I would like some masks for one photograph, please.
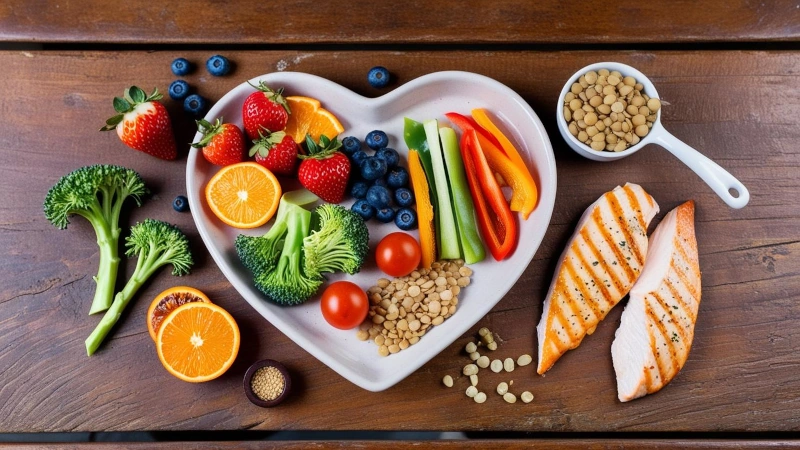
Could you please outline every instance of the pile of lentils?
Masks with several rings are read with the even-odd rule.
[[[606,69],[595,71],[589,71],[582,75],[565,96],[563,114],[571,134],[594,150],[619,152],[639,143],[640,139],[647,135],[656,119],[657,113],[661,106],[660,100],[642,93],[644,86],[633,77],[629,76],[623,77],[619,71],[610,71]]]
[[[372,339],[378,347],[378,353],[382,356],[397,353],[418,342],[429,328],[441,324],[456,312],[461,290],[470,284],[472,270],[464,265],[463,260],[434,262],[430,270],[420,269],[413,271],[410,275],[392,280],[382,278],[367,291],[370,302],[368,318],[357,334],[358,339],[364,341]]]

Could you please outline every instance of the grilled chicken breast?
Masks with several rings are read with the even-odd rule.
[[[622,315],[621,322],[611,349],[613,364],[616,374],[619,400],[625,402],[658,391],[675,377],[687,360],[693,339],[694,331],[701,295],[701,279],[694,225],[694,202],[688,201],[668,213],[651,236],[646,265],[639,279],[631,289],[629,301]]]
[[[604,194],[588,208],[582,216],[558,263],[554,277],[544,303],[542,317],[537,327],[538,341],[538,373],[542,374],[549,370],[559,357],[569,350],[577,347],[585,336],[592,333],[598,324],[607,314],[628,292],[641,273],[648,250],[647,228],[659,209],[654,199],[638,185],[629,183]]]

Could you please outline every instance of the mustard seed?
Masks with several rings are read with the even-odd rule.
[[[253,375],[251,382],[251,388],[254,394],[260,399],[264,401],[270,401],[274,400],[282,394],[285,387],[285,379],[282,373],[276,367],[270,366],[266,366],[258,369]]]

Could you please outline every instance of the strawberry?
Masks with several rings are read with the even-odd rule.
[[[230,123],[222,123],[220,117],[212,124],[203,119],[197,120],[198,130],[203,135],[200,141],[191,145],[195,148],[202,148],[203,155],[207,161],[215,165],[224,166],[244,161],[245,149],[245,143],[243,134],[239,127]]]
[[[339,203],[343,200],[350,172],[350,162],[346,155],[337,150],[342,146],[335,136],[332,141],[322,134],[318,144],[313,141],[310,136],[305,137],[309,155],[299,155],[302,160],[298,172],[298,179],[303,186],[326,202],[333,203]]]
[[[176,146],[169,115],[165,107],[158,101],[162,96],[157,89],[149,96],[140,88],[133,86],[125,90],[123,98],[115,97],[113,101],[114,108],[117,114],[106,121],[106,125],[99,131],[109,131],[115,129],[122,142],[134,149],[165,160],[174,160],[177,156]]]
[[[243,105],[242,112],[245,132],[250,140],[255,140],[259,138],[261,129],[265,129],[279,131],[285,128],[288,120],[288,116],[290,112],[288,105],[282,95],[283,88],[274,91],[261,81],[257,86],[252,86],[258,90],[249,95],[246,99]]]
[[[260,138],[254,141],[255,145],[250,149],[249,156],[255,156],[255,161],[276,174],[285,175],[293,175],[296,171],[298,152],[298,147],[293,138],[282,131],[270,132],[266,129],[266,134],[261,134]]]

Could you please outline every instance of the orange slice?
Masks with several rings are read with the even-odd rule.
[[[168,289],[157,295],[151,303],[148,309],[147,316],[147,325],[150,336],[155,341],[160,326],[166,316],[178,307],[184,304],[192,302],[201,302],[212,303],[204,293],[197,289],[187,286],[177,286]]]
[[[163,321],[156,337],[156,346],[159,358],[163,366],[174,376],[184,381],[196,383],[212,380],[222,375],[233,363],[238,353],[240,342],[240,332],[234,319],[227,311],[214,304],[202,302],[191,302],[180,306],[170,313]]]
[[[206,199],[213,213],[223,222],[233,227],[240,228],[253,228],[261,226],[269,220],[276,212],[282,192],[280,184],[272,172],[257,163],[251,162],[244,162],[223,167],[208,183],[206,187]]]
[[[330,112],[322,107],[319,101],[313,98],[298,96],[285,97],[291,112],[285,130],[285,132],[293,137],[296,143],[301,144],[305,139],[307,134],[311,135],[312,139],[317,142],[322,134],[331,139],[344,131],[344,128],[337,118]]]

